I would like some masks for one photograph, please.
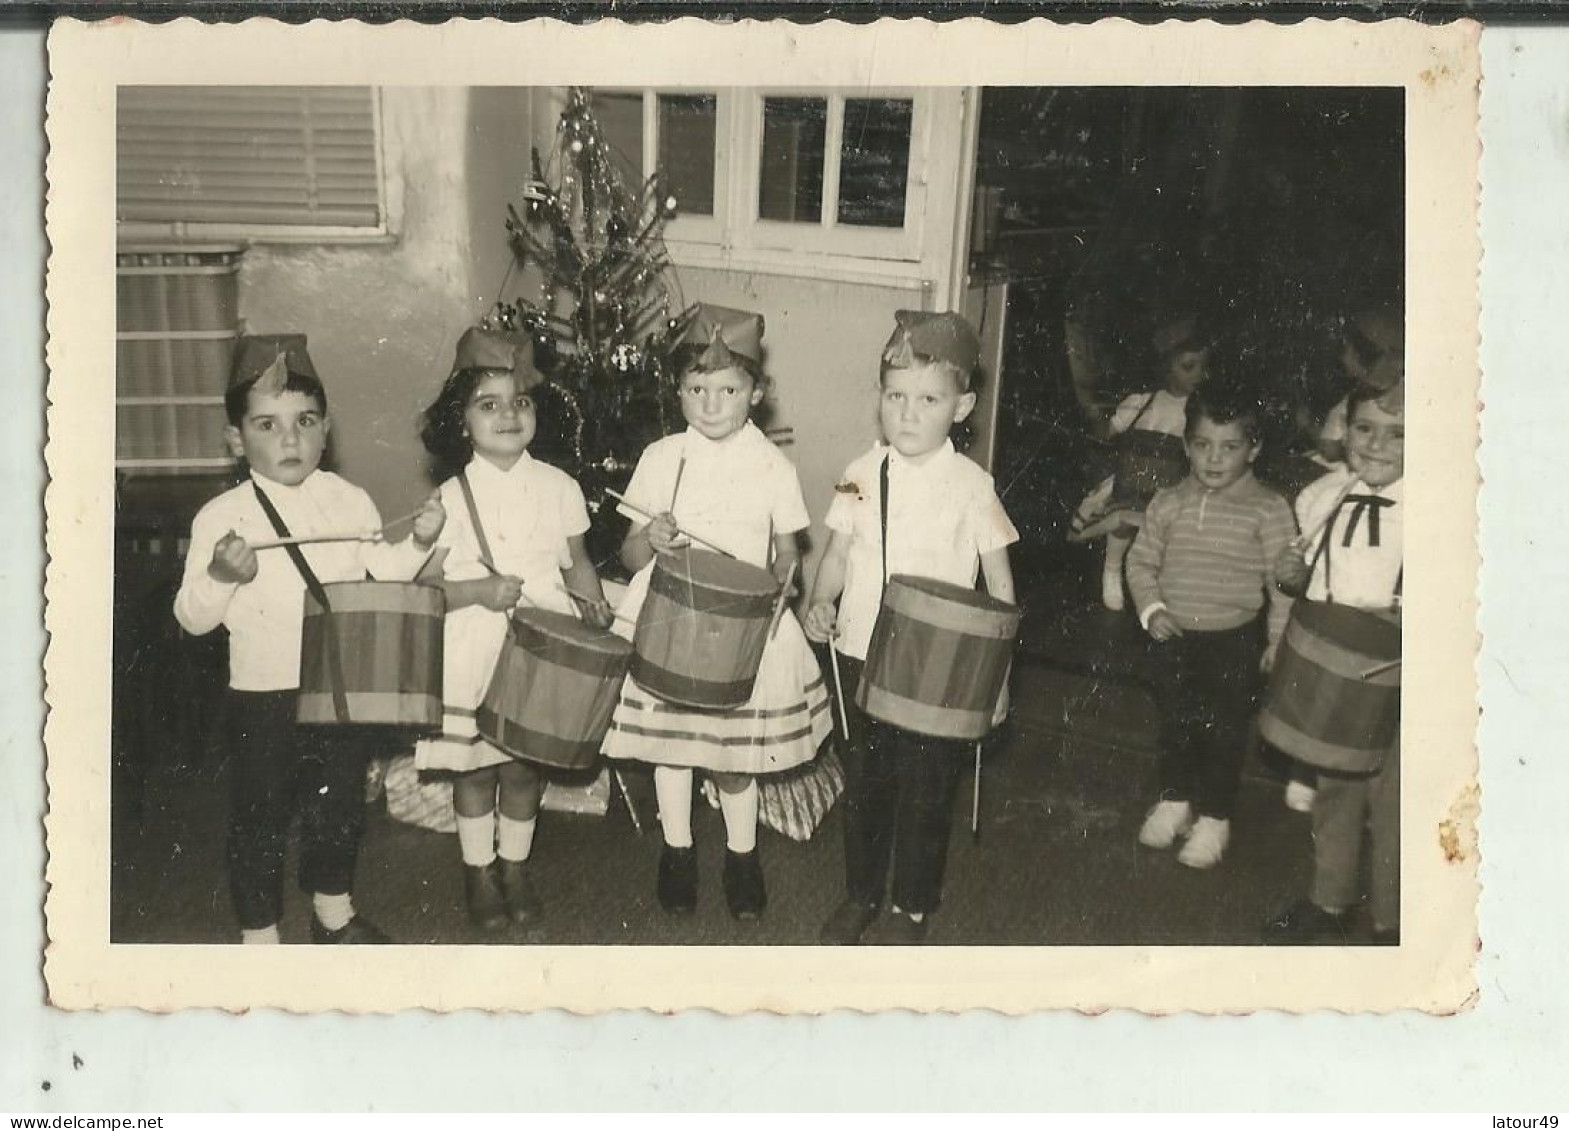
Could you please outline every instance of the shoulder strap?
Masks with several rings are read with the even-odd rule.
[[[1159,390],[1151,392],[1128,425],[1124,432],[1131,432],[1137,424],[1149,410],[1152,406],[1155,399],[1158,394]]]
[[[336,718],[340,724],[350,722],[342,657],[336,624],[329,616],[325,621],[325,633],[324,640],[328,681]],[[284,547],[308,590],[326,613],[332,610],[324,587],[310,566],[298,545],[288,541]],[[261,507],[280,539],[290,539],[292,535],[278,511],[253,478],[252,486]]]
[[[882,563],[882,576],[884,588],[888,580],[888,537],[889,495],[889,465],[891,461],[891,448],[890,454],[885,457],[880,466],[879,476],[880,544]]]
[[[1314,573],[1321,558],[1324,565],[1324,575],[1326,599],[1328,603],[1333,603],[1330,543],[1334,528],[1344,504],[1343,499],[1325,523],[1318,545],[1308,566],[1308,584],[1310,585]]]
[[[496,573],[497,569],[477,509],[477,504],[465,471],[459,474],[458,480],[472,528],[475,534],[482,562],[492,573]]]

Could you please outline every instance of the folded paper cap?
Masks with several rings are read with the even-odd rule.
[[[473,326],[465,331],[457,344],[453,366],[453,372],[469,369],[483,369],[509,372],[515,374],[520,389],[528,390],[544,382],[544,377],[535,364],[534,344],[531,338]]]
[[[883,352],[883,361],[897,367],[909,367],[919,358],[950,363],[968,375],[979,362],[980,344],[975,332],[966,319],[954,312],[935,313],[900,309],[895,314],[897,325]]]
[[[230,376],[230,387],[255,381],[254,390],[264,394],[276,395],[284,390],[290,372],[320,381],[306,348],[306,336],[298,334],[248,335],[238,339]]]
[[[735,364],[735,358],[746,358],[759,365],[763,359],[761,342],[764,332],[764,317],[759,313],[704,303],[697,306],[681,340],[681,344],[693,344],[705,347],[698,359],[699,368],[716,370]]]
[[[1152,336],[1152,343],[1156,353],[1163,358],[1185,348],[1196,352],[1204,349],[1207,343],[1203,341],[1199,335],[1199,325],[1196,317],[1186,316],[1169,321],[1159,326]]]

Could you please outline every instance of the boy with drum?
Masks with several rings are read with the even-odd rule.
[[[173,612],[184,630],[200,636],[223,624],[229,632],[230,678],[225,714],[232,797],[228,851],[230,891],[244,943],[278,943],[283,894],[282,872],[289,827],[298,808],[303,828],[299,884],[313,898],[312,941],[327,944],[386,943],[387,937],[354,909],[351,894],[361,832],[368,751],[364,739],[337,728],[296,725],[305,592],[323,582],[365,579],[367,572],[398,580],[413,577],[444,524],[445,513],[433,496],[414,518],[412,537],[394,546],[379,540],[382,519],[367,493],[320,467],[330,426],[325,393],[306,352],[304,336],[242,337],[226,397],[226,444],[249,471],[249,479],[205,504],[193,521],[183,579]],[[307,545],[277,545],[276,539],[324,539]]]
[[[973,411],[977,397],[970,384],[980,355],[975,331],[959,314],[898,311],[896,328],[882,355],[879,416],[884,440],[847,467],[827,516],[830,540],[812,585],[804,628],[811,638],[834,648],[842,703],[858,684],[888,578],[903,573],[973,587],[979,571],[991,596],[1012,604],[1015,591],[1006,547],[1019,539],[986,472],[955,450],[948,434]],[[878,916],[892,869],[892,914],[882,941],[907,945],[923,942],[940,901],[957,782],[971,742],[930,737],[874,719],[850,701],[845,707],[850,742],[846,751],[845,834],[846,897],[825,923],[819,936],[825,944],[857,944]],[[997,715],[1006,711],[1006,686]]]
[[[1207,385],[1191,394],[1186,407],[1189,478],[1155,495],[1127,560],[1127,578],[1143,627],[1156,640],[1162,752],[1161,794],[1140,829],[1140,844],[1162,850],[1185,838],[1177,860],[1188,867],[1207,869],[1219,864],[1226,850],[1260,669],[1268,671],[1291,605],[1274,587],[1275,564],[1296,533],[1292,513],[1282,497],[1256,480],[1251,469],[1261,450],[1261,407],[1238,391]],[[1260,638],[1259,622],[1268,592],[1267,644]]]
[[[1281,555],[1276,572],[1281,584],[1302,591],[1309,601],[1332,602],[1395,617],[1398,610],[1403,569],[1403,383],[1385,392],[1364,385],[1347,399],[1347,470],[1332,472],[1301,492],[1296,509],[1304,531],[1323,530],[1307,550],[1313,562],[1304,560],[1304,547],[1294,544]],[[1355,775],[1320,772],[1313,808],[1314,878],[1310,897],[1281,912],[1264,926],[1263,941],[1278,944],[1343,944],[1351,941],[1364,827],[1370,835],[1370,941],[1377,945],[1396,945],[1399,937],[1399,737],[1373,773]]]

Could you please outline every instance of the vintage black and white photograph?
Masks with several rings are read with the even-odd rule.
[[[91,396],[109,425],[90,466],[108,576],[88,581],[113,610],[97,651],[102,748],[71,753],[93,766],[99,856],[54,865],[101,869],[93,915],[109,953],[200,944],[231,965],[280,944],[301,964],[331,947],[462,948],[479,969],[675,951],[720,968],[743,954],[772,986],[770,948],[811,968],[919,970],[932,951],[1016,978],[1030,961],[1165,950],[1175,962],[1221,948],[1278,971],[1330,960],[1378,977],[1403,955],[1462,952],[1475,930],[1467,890],[1419,876],[1470,851],[1465,813],[1413,801],[1470,776],[1470,739],[1402,692],[1408,637],[1445,609],[1475,546],[1446,551],[1435,527],[1470,518],[1471,496],[1406,501],[1406,413],[1473,425],[1474,358],[1417,350],[1413,327],[1475,322],[1438,258],[1430,203],[1415,216],[1413,172],[1475,158],[1416,141],[1413,85],[1398,66],[1244,83],[1225,71],[1073,81],[1072,68],[911,82],[921,69],[655,67],[635,37],[617,48],[624,67],[554,60],[550,82],[346,64],[342,74],[201,66],[109,83],[95,153],[93,294],[112,276],[112,364]],[[1429,430],[1412,481],[1444,465],[1474,492],[1469,434]],[[1465,626],[1421,649],[1449,686],[1470,686]],[[1437,728],[1459,749],[1412,770]]]

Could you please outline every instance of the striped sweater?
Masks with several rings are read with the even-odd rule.
[[[1283,497],[1258,482],[1250,472],[1220,491],[1208,490],[1192,477],[1155,495],[1145,514],[1142,528],[1127,557],[1126,574],[1141,620],[1146,623],[1153,606],[1164,605],[1184,629],[1218,631],[1237,627],[1254,620],[1269,594],[1269,641],[1278,640],[1290,611],[1290,601],[1274,586],[1274,564],[1296,533],[1293,516]]]

